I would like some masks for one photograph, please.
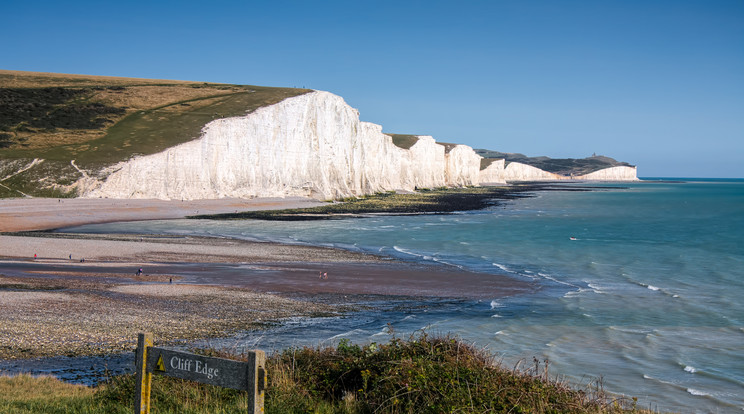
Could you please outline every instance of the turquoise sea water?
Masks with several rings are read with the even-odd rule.
[[[118,231],[210,235],[334,246],[421,261],[435,261],[488,273],[504,273],[523,280],[536,280],[543,288],[534,294],[490,301],[434,303],[429,312],[377,312],[346,319],[320,321],[308,325],[290,323],[275,332],[293,339],[291,343],[346,337],[356,341],[382,341],[388,321],[401,333],[425,328],[432,332],[451,332],[501,355],[506,365],[548,358],[552,374],[561,374],[574,383],[583,385],[600,376],[607,391],[639,397],[641,405],[667,411],[694,412],[744,412],[744,197],[744,180],[685,180],[681,182],[646,182],[607,186],[611,189],[588,192],[540,192],[536,197],[512,201],[489,210],[457,214],[373,218],[311,222],[157,221],[84,226],[75,231]]]

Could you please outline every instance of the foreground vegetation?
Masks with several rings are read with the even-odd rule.
[[[342,342],[336,347],[289,349],[271,356],[267,362],[269,385],[266,395],[266,413],[440,413],[444,412],[493,413],[643,413],[650,411],[637,409],[635,399],[613,398],[598,386],[576,391],[562,382],[550,377],[547,364],[536,361],[527,369],[507,369],[496,364],[494,357],[483,350],[450,337],[431,337],[424,334],[405,341],[394,338],[389,344],[360,346]],[[0,412],[27,413],[130,413],[135,383],[132,376],[115,377],[108,383],[92,389],[63,383],[51,378],[18,377],[0,379]],[[246,410],[247,400],[244,393],[155,375],[152,390],[153,413],[238,413]],[[212,356],[230,356],[210,350]]]

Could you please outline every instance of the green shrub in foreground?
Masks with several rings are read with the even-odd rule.
[[[549,379],[545,368],[538,372],[539,363],[527,371],[508,370],[496,365],[492,356],[483,350],[449,337],[433,337],[423,334],[405,341],[395,338],[387,344],[354,345],[344,340],[337,347],[288,349],[269,357],[267,363],[269,382],[265,406],[267,413],[445,413],[457,412],[476,413],[606,413],[647,412],[636,410],[632,400],[612,400],[600,390],[578,391]],[[32,378],[28,376],[0,377],[0,413],[132,413],[134,376],[122,375],[94,389],[66,384],[49,377]],[[172,413],[241,413],[247,410],[247,395],[243,392],[161,376],[153,376],[151,401],[153,414]],[[241,357],[211,350],[207,354],[237,359]]]
[[[589,393],[574,390],[548,379],[546,373],[538,377],[535,370],[530,373],[504,369],[496,365],[492,356],[484,351],[449,337],[430,337],[424,334],[408,341],[393,339],[389,344],[360,346],[342,342],[335,348],[314,349],[308,348],[287,350],[270,359],[271,388],[267,394],[267,412],[309,412],[314,410],[318,401],[324,401],[329,412],[439,413],[449,412],[577,413],[620,412],[633,411],[632,402],[624,411],[621,401],[608,402],[603,392]]]

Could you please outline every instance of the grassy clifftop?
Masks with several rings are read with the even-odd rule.
[[[26,194],[36,196],[67,196],[64,188],[82,176],[78,168],[95,173],[104,167],[137,155],[152,154],[198,137],[202,127],[213,119],[243,115],[261,107],[277,103],[287,98],[310,92],[306,89],[283,88],[194,82],[26,72],[0,70],[0,197],[17,197]],[[31,165],[34,158],[42,161]]]

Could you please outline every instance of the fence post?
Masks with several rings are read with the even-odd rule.
[[[153,346],[153,337],[152,333],[140,333],[138,336],[138,342],[135,361],[136,367],[135,401],[134,410],[134,414],[150,414],[150,398],[152,374],[148,372],[146,365],[148,348]]]
[[[265,391],[267,387],[267,380],[265,366],[265,361],[266,359],[264,351],[258,350],[251,351],[251,357],[248,362],[249,366],[248,370],[252,378],[252,387],[248,390],[249,400],[248,413],[263,414],[264,410]]]

